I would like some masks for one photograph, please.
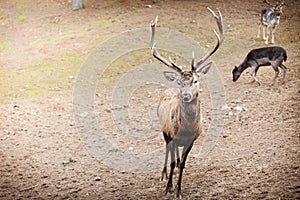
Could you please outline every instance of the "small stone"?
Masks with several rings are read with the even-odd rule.
[[[236,111],[240,112],[244,110],[241,106],[236,106],[235,109]]]
[[[110,113],[112,112],[111,109],[107,108],[103,110],[105,110],[105,112]]]
[[[102,179],[99,177],[95,177],[94,180],[96,181],[100,181]]]
[[[226,104],[222,106],[221,110],[224,110],[222,111],[226,110],[230,110],[230,107]]]

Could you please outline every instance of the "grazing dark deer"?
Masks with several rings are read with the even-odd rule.
[[[211,55],[212,55],[216,52],[223,40],[224,36],[223,31],[222,16],[220,11],[218,10],[219,15],[216,15],[209,7],[208,10],[212,13],[216,20],[220,34],[215,31],[218,41],[215,47],[196,63],[194,61],[194,55],[191,64],[191,71],[184,71],[171,60],[169,61],[161,56],[155,48],[154,43],[155,30],[157,22],[157,17],[151,24],[151,43],[153,56],[175,72],[169,72],[165,71],[164,75],[166,79],[177,83],[179,87],[178,92],[170,89],[165,91],[164,95],[161,97],[158,108],[158,116],[163,129],[163,133],[166,144],[166,153],[165,164],[163,169],[162,178],[167,174],[166,165],[169,152],[171,156],[170,172],[166,189],[165,194],[169,193],[172,187],[173,172],[175,167],[175,153],[176,151],[179,170],[179,175],[175,197],[177,198],[181,198],[181,189],[182,175],[186,160],[195,140],[197,139],[202,132],[200,102],[200,90],[198,80],[201,74],[205,74],[208,72],[211,66],[212,62],[203,65]],[[178,147],[183,147],[181,159],[179,159],[178,151]]]
[[[260,35],[260,31],[263,25],[263,39],[265,40],[265,44],[269,44],[268,43],[270,33],[271,31],[272,35],[271,43],[275,43],[274,36],[275,31],[278,24],[279,24],[280,18],[282,14],[282,11],[284,4],[283,0],[282,2],[281,0],[276,3],[276,5],[272,5],[268,0],[263,1],[272,7],[262,9],[261,14],[261,18],[258,33],[257,37],[258,39]],[[265,30],[265,29],[267,29],[266,33]]]
[[[284,63],[282,62],[287,60],[287,55],[286,50],[281,47],[275,46],[271,46],[273,47],[267,47],[255,49],[251,50],[247,55],[243,62],[237,67],[236,65],[232,72],[233,76],[233,81],[236,82],[244,70],[250,67],[251,69],[250,73],[253,79],[253,83],[255,80],[260,86],[260,83],[256,77],[257,72],[260,66],[267,66],[271,65],[273,68],[275,72],[275,76],[271,84],[269,85],[272,86],[275,82],[276,78],[278,77],[279,73],[278,66],[282,69],[284,73],[282,83],[284,83],[286,79],[286,70],[287,70],[286,66],[281,63]]]

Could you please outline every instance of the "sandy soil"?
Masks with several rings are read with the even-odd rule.
[[[26,0],[22,1],[0,1],[0,103],[1,112],[0,119],[1,130],[0,137],[0,199],[172,199],[172,195],[168,196],[162,195],[167,182],[159,182],[163,160],[152,171],[138,172],[120,171],[101,162],[92,156],[78,131],[74,118],[73,91],[80,68],[92,50],[99,46],[107,39],[115,36],[124,31],[147,27],[150,20],[158,14],[160,18],[160,26],[176,30],[196,40],[208,51],[215,43],[212,29],[215,25],[205,7],[218,8],[222,11],[225,30],[225,40],[213,59],[221,74],[226,93],[226,99],[229,110],[224,110],[225,124],[214,149],[208,156],[201,158],[195,156],[201,145],[210,122],[210,97],[203,85],[203,96],[204,136],[198,140],[188,159],[183,179],[182,191],[183,199],[300,199],[300,193],[300,80],[299,55],[300,5],[298,1],[286,0],[286,7],[275,36],[276,45],[284,47],[288,51],[287,68],[287,82],[283,85],[278,80],[272,88],[268,86],[275,74],[270,67],[261,68],[257,75],[263,85],[250,84],[251,79],[247,70],[237,82],[233,83],[231,72],[234,66],[240,64],[247,52],[253,48],[265,46],[263,40],[256,38],[260,11],[265,5],[259,0],[209,1],[183,1],[159,0],[154,4],[149,0],[131,1],[127,0],[103,1],[85,0],[86,9],[74,12],[70,10],[70,2],[61,0],[41,1]],[[141,152],[163,147],[164,143],[161,133],[150,139],[128,137],[112,129],[112,113],[115,108],[111,104],[111,91],[117,78],[142,62],[150,62],[150,51],[134,52],[140,56],[129,55],[121,58],[114,62],[99,83],[95,96],[95,113],[99,113],[99,122],[113,142],[126,150]],[[132,97],[128,106],[132,111],[132,118],[141,126],[149,122],[146,117],[149,111],[158,100],[163,88],[149,84],[136,90]],[[234,110],[238,106],[245,109],[241,111]],[[146,5],[153,5],[149,9]]]

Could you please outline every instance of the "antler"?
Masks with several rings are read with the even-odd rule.
[[[275,5],[272,5],[268,0],[264,0],[264,4],[265,3],[272,7],[275,7]]]
[[[193,63],[195,62],[192,59],[192,71],[196,71],[199,66],[203,64],[209,57],[215,53],[223,41],[224,40],[223,25],[222,19],[222,15],[219,9],[217,9],[218,11],[219,16],[215,14],[213,10],[212,10],[208,7],[206,8],[212,13],[216,20],[220,34],[218,34],[214,29],[214,32],[218,40],[218,41],[215,47],[203,57],[196,63],[196,67]]]
[[[281,7],[285,5],[284,0],[279,0],[276,5],[276,6]]]
[[[215,47],[203,57],[195,64],[194,59],[194,52],[193,55],[191,66],[191,71],[194,72],[212,55],[215,53],[223,41],[224,39],[222,16],[222,15],[218,8],[217,10],[219,15],[216,15],[213,10],[212,11],[209,7],[208,10],[212,13],[216,20],[220,34],[218,34],[214,29],[214,32],[218,40],[218,41]],[[155,30],[158,19],[158,17],[157,16],[153,22],[152,20],[150,24],[151,28],[151,38],[150,43],[152,50],[153,56],[160,61],[170,68],[180,73],[183,73],[183,70],[179,67],[169,58],[169,61],[162,57],[156,49],[154,44]]]
[[[150,24],[151,28],[151,38],[150,43],[152,50],[153,56],[167,66],[172,69],[180,73],[182,73],[183,72],[181,68],[180,68],[172,61],[170,57],[169,58],[170,62],[161,56],[157,50],[156,50],[154,42],[155,34],[155,30],[158,19],[158,15],[153,22],[152,20]]]

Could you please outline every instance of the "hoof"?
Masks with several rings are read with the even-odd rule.
[[[258,86],[261,86],[261,83],[259,82],[257,82]]]
[[[168,184],[164,193],[164,195],[166,195],[170,194],[172,186],[172,185],[169,186]]]
[[[179,193],[178,195],[178,193],[173,197],[176,199],[182,199],[182,195]]]
[[[165,197],[166,196],[170,194],[170,190],[166,190],[164,193]]]

